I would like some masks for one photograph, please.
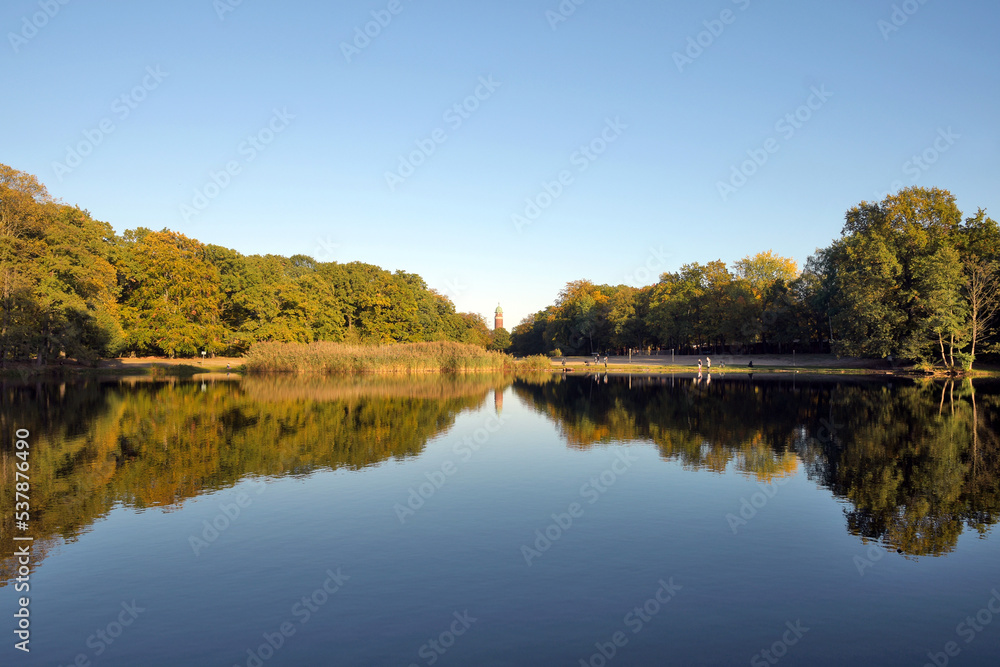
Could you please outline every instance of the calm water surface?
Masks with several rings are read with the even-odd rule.
[[[2,524],[0,665],[244,666],[301,665],[996,665],[1000,660],[1000,542],[993,527],[1000,515],[1000,384],[717,375],[708,377],[396,378],[348,380],[212,377],[190,381],[118,380],[2,387]],[[14,526],[15,430],[31,431],[31,523],[27,534]],[[28,593],[18,591],[15,534],[34,536]],[[30,655],[14,649],[17,597],[30,596]]]

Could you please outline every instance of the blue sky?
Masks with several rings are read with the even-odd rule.
[[[994,0],[682,1],[520,0],[480,3],[437,0],[292,1],[180,0],[168,3],[7,0],[0,9],[4,99],[0,109],[0,162],[39,176],[53,195],[112,224],[118,232],[139,226],[170,229],[247,253],[310,254],[324,261],[363,261],[419,274],[464,310],[491,316],[497,302],[504,304],[507,327],[552,302],[566,281],[643,285],[689,261],[727,261],[769,249],[800,262],[839,235],[846,209],[904,185],[938,186],[952,190],[966,215],[983,206],[997,218],[1000,135],[997,113],[1000,85],[1000,8]]]

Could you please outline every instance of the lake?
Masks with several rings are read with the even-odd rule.
[[[1000,470],[1000,383],[793,375],[577,376],[513,378],[498,376],[325,378],[208,376],[191,380],[138,378],[5,384],[2,388],[2,655],[2,665],[160,666],[389,665],[996,665],[1000,651]],[[28,431],[30,520],[24,529],[15,525],[16,440]],[[30,654],[14,648],[20,622],[28,625]],[[13,554],[30,543],[27,571]]]

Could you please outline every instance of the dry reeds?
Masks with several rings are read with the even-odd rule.
[[[371,373],[476,372],[506,372],[551,370],[551,362],[543,357],[516,359],[504,353],[486,350],[475,345],[452,342],[428,342],[369,346],[327,342],[316,342],[311,344],[265,342],[252,345],[245,358],[245,367],[250,373],[279,372],[345,374]]]

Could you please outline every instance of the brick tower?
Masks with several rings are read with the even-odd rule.
[[[503,328],[503,311],[499,304],[498,305],[495,311],[495,330]]]

